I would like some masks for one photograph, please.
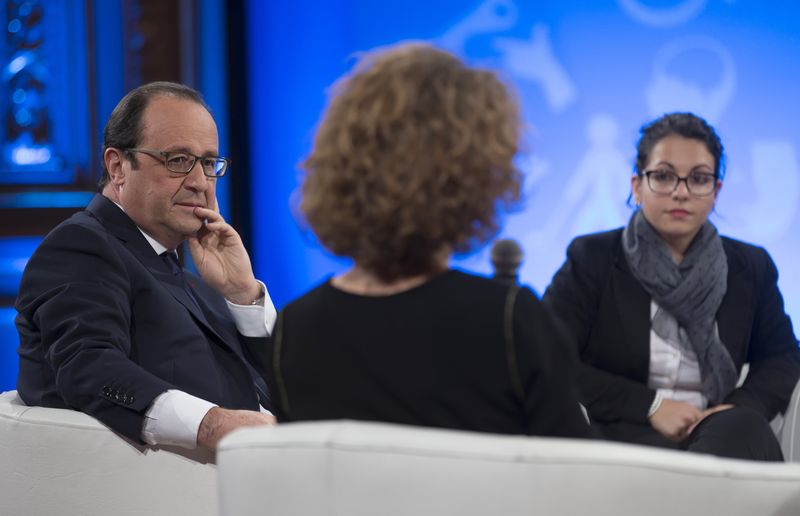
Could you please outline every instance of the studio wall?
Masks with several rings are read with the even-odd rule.
[[[464,57],[468,62],[497,70],[518,91],[526,121],[525,151],[517,162],[526,175],[524,204],[507,216],[500,236],[519,240],[527,252],[520,279],[542,293],[565,256],[565,248],[576,235],[622,226],[633,211],[627,204],[638,130],[646,122],[668,111],[694,111],[716,126],[726,148],[728,171],[712,220],[723,234],[767,247],[778,266],[787,309],[797,325],[800,315],[800,238],[794,228],[800,223],[800,135],[795,128],[800,109],[796,86],[800,81],[800,5],[784,2],[705,0],[628,0],[588,2],[574,0],[530,2],[502,0],[428,2],[419,0],[373,2],[362,0],[271,2],[248,1],[251,118],[250,144],[254,163],[251,201],[260,208],[252,214],[253,252],[257,273],[266,280],[279,307],[348,264],[323,250],[292,214],[299,173],[297,165],[310,150],[315,125],[326,102],[325,88],[351,67],[358,52],[408,39],[429,41]],[[454,259],[455,266],[489,274],[488,249]]]

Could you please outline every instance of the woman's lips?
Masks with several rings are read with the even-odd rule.
[[[685,210],[679,209],[668,210],[668,212],[672,218],[681,219],[685,218],[689,216],[689,212]]]

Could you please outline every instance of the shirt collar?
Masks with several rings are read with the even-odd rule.
[[[171,250],[165,247],[143,230],[137,224],[137,227],[147,241],[156,253],[158,255],[160,255],[167,251],[175,252],[175,250]],[[113,201],[123,212],[125,212],[124,208],[119,204]]]

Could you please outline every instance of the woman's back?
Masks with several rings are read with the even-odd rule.
[[[415,288],[390,296],[364,296],[347,293],[325,282],[284,309],[271,363],[272,389],[279,420],[306,420],[349,418],[500,433],[575,436],[587,436],[588,428],[579,408],[573,378],[574,365],[573,350],[561,337],[535,296],[527,289],[516,290],[488,279],[450,270]]]

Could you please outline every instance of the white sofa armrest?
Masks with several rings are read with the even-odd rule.
[[[783,416],[781,427],[777,434],[780,442],[784,457],[787,462],[800,462],[800,381],[798,381],[793,393],[786,411]]]
[[[55,514],[65,516],[161,516],[190,515],[213,516],[218,513],[214,455],[208,451],[140,446],[125,439],[86,414],[77,411],[25,406],[14,390],[0,394],[0,515]]]

